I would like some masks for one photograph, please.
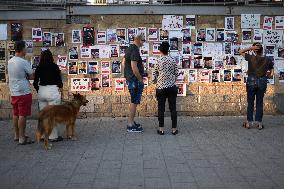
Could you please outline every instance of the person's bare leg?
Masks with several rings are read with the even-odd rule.
[[[25,135],[26,121],[26,117],[24,116],[19,116],[18,126],[19,128],[19,142],[21,143],[25,141]]]
[[[19,130],[18,123],[19,117],[17,116],[13,116],[13,120],[14,134],[14,139],[19,139]]]
[[[134,123],[134,119],[136,112],[137,104],[135,104],[131,103],[129,107],[129,112],[130,112],[128,120],[128,124],[131,125],[135,124]]]

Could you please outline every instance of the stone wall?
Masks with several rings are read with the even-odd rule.
[[[201,83],[187,84],[187,97],[178,97],[177,104],[177,109],[180,115],[198,116],[221,115],[243,115],[246,111],[246,97],[245,86],[243,82],[233,82],[229,83],[208,83],[210,84]],[[88,117],[101,117],[99,116],[114,117],[127,116],[128,106],[130,102],[130,98],[127,91],[118,93],[114,91],[114,83],[111,83],[113,87],[107,88],[102,88],[98,91],[84,92],[87,96],[90,102],[87,107],[80,111]],[[161,27],[162,16],[152,15],[109,15],[107,16],[95,15],[90,17],[90,25],[101,30],[109,28],[152,27]],[[65,32],[66,47],[50,47],[56,61],[58,55],[67,55],[67,50],[71,45],[71,33],[72,29],[81,29],[87,24],[66,24],[66,20],[24,20],[20,21],[24,28],[23,36],[24,40],[31,40],[31,35],[32,27],[41,27],[43,31],[58,32]],[[265,104],[264,108],[266,114],[271,114],[284,113],[284,86],[279,84],[277,80],[274,85],[269,85],[267,91],[265,98]],[[155,116],[157,113],[157,103],[155,97],[155,87],[152,83],[144,91],[141,105],[138,108],[138,116]],[[9,91],[7,84],[0,84],[0,119],[11,118],[11,111]],[[197,28],[224,28],[224,16],[197,16]],[[71,77],[65,73],[63,74],[64,86],[64,97],[67,101],[71,96],[70,85],[67,79]],[[37,93],[33,91],[33,117],[36,117],[38,112],[37,101]],[[40,55],[42,42],[34,42],[33,55]],[[235,30],[240,34],[240,16],[235,16]],[[8,39],[10,39],[10,24],[13,21],[0,21],[0,23],[8,23]],[[195,32],[193,32],[192,41],[195,42]],[[88,75],[80,76],[75,77],[88,77]],[[114,76],[110,77],[122,77],[122,75]],[[31,57],[27,57],[29,61]]]

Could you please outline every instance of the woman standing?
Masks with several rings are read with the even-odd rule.
[[[176,82],[178,75],[178,70],[177,65],[174,59],[169,56],[168,57],[169,48],[170,46],[168,42],[162,42],[161,46],[160,44],[160,49],[161,57],[157,62],[155,66],[154,77],[154,83],[156,83],[156,95],[158,103],[158,113],[159,129],[157,130],[157,134],[164,135],[164,120],[165,104],[167,98],[168,100],[169,106],[170,112],[171,110],[172,130],[172,134],[175,135],[178,133],[177,126],[177,120],[176,103],[177,91]]]
[[[41,54],[39,66],[36,68],[35,73],[35,77],[33,85],[35,89],[36,89],[38,93],[39,106],[40,112],[45,106],[50,105],[57,105],[61,103],[61,97],[63,85],[61,77],[61,72],[57,64],[54,63],[53,55],[52,54],[49,49],[41,52]],[[62,141],[64,139],[60,136],[58,136],[58,131],[56,127],[54,127],[51,134],[48,139],[52,142]]]

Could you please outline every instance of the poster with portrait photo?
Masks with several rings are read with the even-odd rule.
[[[78,64],[77,68],[78,66],[78,74],[87,74],[87,61],[79,61]]]
[[[32,28],[32,40],[36,42],[38,42],[42,41],[42,29],[40,28]]]
[[[137,30],[137,34],[140,35],[141,35],[143,41],[146,41],[147,37],[147,31],[146,27],[138,27]]]
[[[284,58],[284,47],[280,47],[277,49],[278,55],[279,58]]]
[[[186,96],[186,83],[178,83],[176,84],[178,91],[177,96]]]
[[[185,21],[185,27],[191,29],[195,29],[196,24],[196,20],[195,15],[186,15],[186,21],[185,19],[186,23]]]
[[[193,59],[193,66],[195,69],[199,69],[203,68],[203,63],[202,56],[194,56]]]
[[[279,30],[284,29],[284,16],[275,16],[275,28],[276,30],[281,29]]]
[[[33,64],[31,66],[32,68],[34,70],[39,66],[40,60],[40,56],[33,56],[32,59],[31,63]]]
[[[170,51],[178,51],[179,43],[179,39],[176,37],[171,37],[169,43],[170,41]]]
[[[108,61],[101,61],[101,73],[104,74],[110,74],[110,62]]]
[[[220,82],[220,70],[212,70],[211,77],[211,81],[212,83],[216,83]]]
[[[11,50],[10,52],[9,50],[9,60],[15,56],[15,50]]]
[[[223,57],[215,57],[213,61],[214,66],[213,64],[214,68],[215,69],[223,69],[224,67],[224,62]]]
[[[253,42],[262,42],[263,34],[263,30],[261,29],[254,29]]]
[[[86,26],[87,27],[83,27],[82,35],[83,39],[83,46],[93,46],[95,43],[95,32],[94,27],[90,27]]]
[[[116,29],[107,29],[107,42],[110,43],[116,43],[117,42],[117,38]]]
[[[118,28],[116,29],[117,39],[118,42],[126,41],[127,40],[126,35],[126,28]]]
[[[233,81],[236,82],[242,81],[242,76],[243,78],[242,74],[242,70],[240,69],[234,69],[233,72]]]
[[[89,46],[80,46],[80,50],[81,58],[91,58],[91,48],[90,50]]]
[[[71,78],[71,91],[78,91],[85,92],[89,91],[90,78]]]
[[[6,64],[5,63],[1,63],[0,66],[0,83],[6,83],[7,82],[6,77]]]
[[[267,56],[275,56],[276,54],[276,46],[271,44],[272,45],[265,45],[264,50],[264,54]]]
[[[152,49],[152,54],[155,55],[160,55],[160,49],[159,51],[161,42],[153,42]]]
[[[23,25],[20,23],[11,23],[11,41],[19,41],[23,39]]]
[[[156,28],[148,28],[148,41],[158,41],[158,35],[159,37],[158,33],[158,29]]]
[[[182,59],[182,68],[185,69],[191,68],[191,56],[183,56]]]
[[[234,17],[225,17],[225,30],[234,30]]]
[[[108,74],[102,74],[101,77],[101,82],[102,82],[101,86],[104,87],[110,87],[110,75]]]
[[[209,42],[213,41],[216,41],[215,28],[206,28],[206,41],[211,41]]]
[[[72,43],[81,43],[82,41],[82,31],[80,30],[72,30]]]
[[[198,74],[196,69],[189,69],[188,72],[188,83],[194,83],[198,81]]]
[[[100,53],[99,55],[100,51],[99,53],[100,49],[99,50],[98,46],[92,46],[91,49],[91,58],[93,59],[97,59],[101,57],[99,57]]]
[[[77,75],[78,74],[77,63],[78,62],[73,61],[72,62],[68,62],[68,75]]]
[[[225,31],[225,41],[228,42],[237,42],[238,40],[238,33],[235,31]]]
[[[50,32],[43,32],[42,40],[43,44],[43,47],[51,47],[52,45],[52,33]]]
[[[223,76],[224,82],[231,82],[232,80],[232,70],[230,69],[227,69],[223,70]]]
[[[6,60],[6,49],[4,48],[0,48],[0,60]]]
[[[140,49],[140,55],[143,56],[149,56],[149,43],[143,43],[143,45]]]
[[[133,43],[135,35],[137,34],[137,28],[127,28],[127,39],[129,43]]]
[[[106,31],[98,31],[97,34],[97,44],[106,44],[106,39],[107,41],[106,36]]]
[[[284,70],[281,70],[279,73],[279,77],[278,80],[279,78],[279,83],[282,84],[284,83]]]
[[[182,39],[183,43],[190,43],[191,41],[191,30],[186,28],[184,29],[181,30],[181,31],[183,35]]]
[[[99,72],[99,65],[98,61],[88,61],[88,74],[98,74]]]
[[[148,57],[143,56],[142,58],[141,56],[142,62],[144,69],[143,77],[147,77],[148,75],[148,64],[147,60],[148,62]]]
[[[225,35],[224,28],[217,28],[216,31],[216,41],[219,42],[223,42],[225,39]]]
[[[126,50],[129,46],[130,45],[123,44],[122,46],[122,43],[119,47],[119,55],[122,57],[126,56],[125,55]]]
[[[65,46],[64,35],[64,33],[54,33],[53,36],[54,34],[55,44],[56,47],[61,47]]]
[[[196,41],[205,41],[206,37],[206,30],[204,29],[199,29],[197,30],[196,31]]]
[[[95,76],[91,78],[90,81],[90,86],[92,91],[97,90],[101,89],[100,88],[100,80],[99,76]]]
[[[163,28],[159,28],[159,40],[162,41],[168,41],[169,39],[169,32],[166,30],[161,29]]]
[[[58,55],[57,60],[57,64],[60,70],[67,70],[67,56],[64,56]]]
[[[262,15],[258,14],[241,14],[241,28],[260,28],[260,16]]]
[[[242,42],[245,43],[251,43],[252,39],[252,33],[251,29],[242,29]]]
[[[69,48],[69,60],[78,60],[78,47],[76,46]]]
[[[121,69],[121,61],[117,60],[113,61],[112,62],[112,74],[121,74],[122,70]]]
[[[146,86],[147,88],[149,84],[149,80],[148,77],[143,77],[143,79],[144,89]]]
[[[236,55],[240,55],[239,50],[240,52],[241,47],[241,43],[233,43],[233,54]]]
[[[157,63],[158,59],[158,58],[154,56],[150,56],[149,58],[148,56],[148,67],[149,69],[153,69]]]
[[[111,54],[109,55],[112,57],[119,57],[119,45],[117,44],[111,44],[110,47]]]
[[[186,70],[184,69],[178,69],[178,76],[176,82],[179,83],[184,83],[185,82]]]
[[[213,67],[213,58],[211,57],[203,57],[203,62],[204,68],[208,69],[212,69]]]
[[[115,84],[115,92],[123,92],[125,89],[125,78],[115,78],[114,82]]]
[[[210,70],[199,70],[199,81],[202,83],[209,83],[210,81]]]
[[[227,55],[232,55],[232,51],[233,53],[232,48],[233,50],[232,43],[231,42],[225,42],[224,45],[224,54]]]
[[[177,51],[172,51],[174,52],[170,52],[171,59],[172,57],[173,59],[176,63],[179,68],[181,67],[181,54]]]
[[[226,55],[224,59],[225,64],[226,68],[234,68],[238,66],[239,64],[237,56],[227,55]]]
[[[263,23],[263,29],[270,30],[272,30],[273,24],[273,17],[268,16],[264,16]]]
[[[203,53],[203,43],[194,43],[193,48],[193,54],[196,55],[202,55]]]

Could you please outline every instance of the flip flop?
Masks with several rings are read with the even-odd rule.
[[[18,139],[14,139],[14,142],[18,142],[20,140]],[[30,138],[28,137],[30,136],[25,136],[26,139]]]
[[[35,142],[31,140],[28,140],[27,137],[23,143],[18,143],[18,145],[24,145],[33,144]]]

